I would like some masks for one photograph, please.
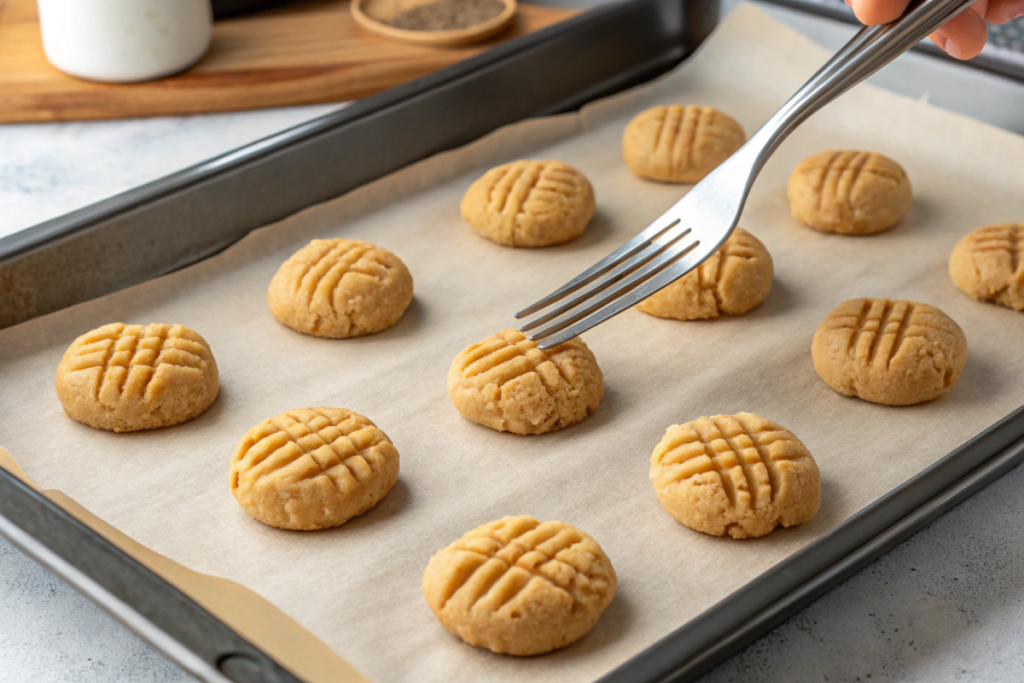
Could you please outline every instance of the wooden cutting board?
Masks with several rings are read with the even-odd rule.
[[[340,101],[360,98],[418,77],[464,59],[505,40],[536,31],[575,14],[571,11],[523,4],[512,26],[495,38],[467,48],[434,48],[406,45],[379,38],[360,29],[351,18],[347,0],[318,0],[216,22],[210,51],[196,66],[181,74],[161,80],[135,84],[102,84],[72,78],[57,70],[46,61],[42,47],[35,0],[0,0],[0,123],[117,118],[237,110]]]

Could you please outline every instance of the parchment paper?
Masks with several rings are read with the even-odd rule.
[[[768,246],[777,268],[769,300],[746,316],[683,324],[629,311],[585,335],[605,374],[606,391],[598,412],[576,427],[537,438],[500,434],[462,419],[449,402],[444,377],[459,349],[513,323],[511,315],[613,249],[668,207],[686,188],[635,179],[622,162],[619,139],[629,117],[653,103],[701,103],[723,108],[752,132],[827,58],[826,52],[750,5],[736,11],[692,60],[658,82],[568,116],[522,123],[257,232],[224,253],[176,274],[0,332],[3,381],[0,441],[39,485],[62,491],[137,541],[195,570],[235,580],[265,596],[375,681],[587,681],[607,672],[1024,403],[1024,314],[973,301],[956,289],[945,270],[949,252],[961,235],[981,224],[1024,219],[1024,138],[862,85],[811,119],[781,147],[757,181],[741,223]],[[466,646],[440,626],[421,597],[420,576],[431,554],[477,525],[504,515],[525,514],[571,522],[595,536],[611,558],[620,578],[618,595],[594,631],[578,644],[547,656],[519,660]],[[816,457],[822,471],[823,507],[812,523],[750,541],[712,538],[684,528],[663,511],[648,481],[649,455],[668,425],[704,415],[745,411],[763,414],[794,430]],[[250,426],[290,408],[319,405],[347,407],[372,417],[402,452],[400,482],[375,509],[337,529],[314,533],[273,530],[247,517],[228,491],[228,462],[236,442]],[[166,430],[118,435],[81,426],[63,415],[51,384],[60,355],[77,335],[109,321],[183,323],[210,341],[221,371],[222,393],[210,411],[192,422]],[[969,363],[954,390],[923,406],[892,409],[837,395],[816,376],[810,357],[811,336],[822,318],[840,301],[857,296],[901,297],[936,304],[961,324],[969,340]],[[279,263],[313,237],[365,238],[398,253],[415,275],[416,298],[397,327],[375,336],[338,341],[305,337],[278,324],[267,311],[266,288]],[[459,199],[471,181],[491,165],[521,158],[558,158],[581,169],[595,184],[599,213],[583,237],[561,248],[512,250],[479,238],[459,217]],[[787,175],[802,158],[827,148],[872,149],[890,155],[905,167],[915,187],[914,205],[898,228],[870,239],[826,235],[799,225],[789,214],[785,193]]]

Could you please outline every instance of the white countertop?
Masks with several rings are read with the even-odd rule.
[[[1018,469],[942,518],[708,674],[704,682],[749,681],[1024,681],[1024,598],[1024,498],[1017,493],[1024,485],[1024,470]],[[107,122],[0,126],[0,236],[6,235],[326,112],[338,104],[241,113]],[[0,683],[97,682],[148,681],[164,683],[193,680],[75,591],[0,538],[0,602],[5,608],[0,623]],[[872,79],[880,85],[1024,134],[1024,84],[912,54],[903,56]],[[772,12],[830,48],[837,48],[852,34],[853,28],[783,10]],[[547,4],[575,6],[594,4],[585,0],[548,0]],[[724,0],[726,12],[736,0]]]

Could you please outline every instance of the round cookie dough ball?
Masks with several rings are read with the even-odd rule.
[[[978,228],[961,239],[952,252],[949,264],[950,275],[957,286],[976,300],[994,302],[1018,311],[1024,311],[1024,223],[1003,223]]]
[[[626,164],[638,176],[659,181],[678,183],[697,183],[742,146],[746,139],[743,128],[731,117],[712,107],[668,105],[653,107],[642,112],[632,119],[625,129],[623,137],[623,153]]]
[[[537,349],[537,343],[529,340],[519,331],[510,329],[494,335],[468,347],[458,354],[451,365],[447,381],[449,393],[457,410],[468,419],[499,431],[508,431],[520,435],[545,433],[569,426],[581,421],[596,410],[603,392],[603,376],[593,354],[582,340],[576,338],[547,351]]]
[[[334,338],[349,338],[382,331],[396,324],[412,300],[413,290],[412,276],[402,261],[391,252],[367,242],[342,239],[316,240],[286,259],[273,277],[268,292],[268,303],[275,318],[289,327],[305,334]]]
[[[687,527],[715,536],[729,536],[739,539],[766,535],[780,524],[785,527],[805,523],[814,517],[820,506],[821,493],[819,470],[809,451],[790,431],[759,415],[740,413],[699,418],[685,424],[671,426],[652,454],[650,476],[654,488],[664,508],[676,519]]]
[[[90,426],[116,432],[125,432],[171,426],[198,416],[213,403],[219,392],[218,369],[208,344],[199,334],[182,325],[151,324],[147,326],[112,323],[93,330],[77,338],[66,351],[58,367],[55,384],[58,397],[68,415],[77,421]]]
[[[911,405],[935,399],[954,386],[966,362],[967,340],[961,328],[943,312],[929,305],[905,300],[873,299],[862,298],[843,302],[824,319],[813,337],[812,356],[816,372],[832,388],[845,396],[855,396],[871,402],[889,405]]]
[[[713,318],[723,314],[739,315],[747,312],[764,301],[770,292],[774,275],[773,259],[762,243],[747,231],[737,227],[720,249],[694,270],[636,305],[639,310],[659,317],[689,320]]]
[[[481,236],[505,246],[518,247],[543,247],[567,242],[582,234],[593,217],[596,209],[594,191],[589,181],[577,169],[558,161],[534,161],[520,160],[491,169],[471,185],[461,201],[461,215]]]
[[[444,626],[467,643],[499,653],[525,656],[542,654],[571,644],[586,635],[594,626],[616,593],[617,577],[609,559],[595,540],[573,526],[557,521],[542,523],[530,516],[507,517],[478,527],[434,555],[429,562],[423,575],[423,590],[428,605]]]
[[[796,167],[788,182],[788,194],[792,215],[805,224],[824,232],[851,235],[867,235],[887,230],[899,222],[911,205],[912,193],[910,181],[901,166],[887,157],[877,153],[846,150],[822,152],[807,158]]]
[[[294,530],[315,530],[338,526],[373,507],[390,491],[399,474],[399,453],[386,434],[364,416],[345,409],[319,407],[289,411],[259,424],[247,432],[237,446],[230,463],[230,488],[236,500],[249,515],[270,526]]]

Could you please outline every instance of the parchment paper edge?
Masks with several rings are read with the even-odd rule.
[[[193,571],[139,543],[97,517],[73,499],[58,490],[43,490],[28,477],[11,454],[0,446],[0,467],[44,495],[61,508],[204,608],[305,683],[372,683],[334,651],[291,618],[258,594],[233,581]]]

